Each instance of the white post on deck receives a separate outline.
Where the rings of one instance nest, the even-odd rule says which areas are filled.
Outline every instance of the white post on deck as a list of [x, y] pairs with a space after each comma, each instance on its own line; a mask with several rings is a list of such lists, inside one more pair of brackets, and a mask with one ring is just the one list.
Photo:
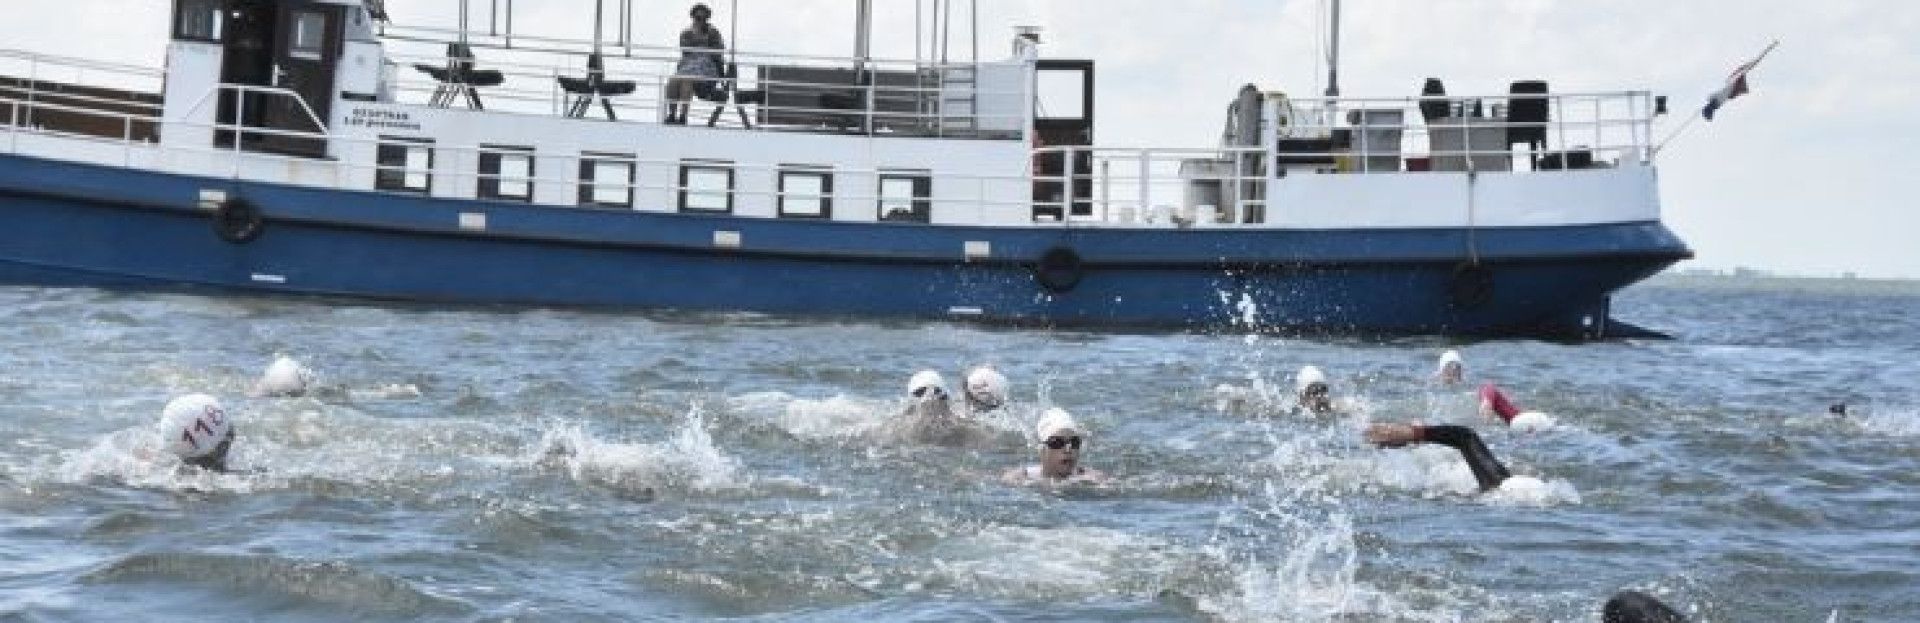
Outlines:
[[1143, 148], [1139, 153], [1138, 163], [1137, 198], [1140, 214], [1144, 217], [1150, 213], [1150, 190], [1149, 183], [1151, 160], [1151, 152]]
[[1111, 222], [1110, 212], [1111, 208], [1111, 156], [1101, 159], [1101, 181], [1100, 190], [1101, 220], [1105, 222]]
[[236, 111], [233, 127], [232, 177], [237, 180], [240, 176], [240, 170], [241, 148], [244, 138], [242, 129], [245, 123], [246, 85], [235, 85]]
[[1072, 216], [1072, 208], [1074, 201], [1074, 167], [1075, 147], [1067, 146], [1063, 154], [1064, 164], [1063, 169], [1064, 187], [1062, 195], [1062, 209], [1060, 222], [1064, 224], [1070, 221]]

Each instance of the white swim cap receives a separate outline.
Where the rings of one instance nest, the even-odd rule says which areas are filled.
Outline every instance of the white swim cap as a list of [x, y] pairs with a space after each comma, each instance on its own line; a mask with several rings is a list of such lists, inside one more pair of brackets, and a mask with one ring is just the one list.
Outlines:
[[257, 394], [268, 396], [297, 396], [305, 394], [312, 379], [312, 373], [296, 361], [284, 355], [277, 355], [275, 360], [267, 367], [262, 376], [256, 384], [255, 390]]
[[217, 399], [206, 394], [192, 394], [173, 399], [164, 408], [159, 428], [162, 441], [172, 453], [184, 459], [198, 458], [212, 453], [231, 433], [231, 422], [226, 412]]
[[1039, 439], [1044, 440], [1050, 437], [1056, 436], [1063, 432], [1081, 432], [1079, 425], [1067, 411], [1056, 407], [1047, 409], [1039, 420], [1036, 429]]
[[924, 370], [913, 374], [908, 384], [908, 394], [914, 398], [927, 398], [926, 394], [931, 391], [937, 393], [939, 397], [944, 397], [947, 392], [944, 379], [939, 373], [929, 370]]
[[1447, 350], [1439, 357], [1439, 366], [1443, 368], [1449, 364], [1463, 365], [1463, 361], [1461, 356], [1457, 350]]
[[988, 408], [997, 408], [1003, 405], [1008, 397], [1008, 382], [1005, 376], [988, 366], [980, 366], [973, 369], [966, 378], [966, 394], [971, 401]]
[[1326, 385], [1326, 378], [1323, 372], [1318, 368], [1311, 365], [1302, 367], [1296, 375], [1296, 390], [1302, 392], [1306, 390], [1313, 384]]

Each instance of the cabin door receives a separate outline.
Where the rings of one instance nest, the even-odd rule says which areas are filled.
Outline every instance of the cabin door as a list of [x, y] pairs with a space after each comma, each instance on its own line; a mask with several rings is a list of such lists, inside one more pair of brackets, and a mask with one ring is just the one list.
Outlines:
[[[222, 39], [224, 54], [220, 83], [228, 85], [271, 86], [273, 81], [276, 19], [276, 5], [268, 0], [229, 0], [226, 5], [228, 17]], [[267, 95], [253, 92], [243, 94], [233, 89], [223, 89], [219, 94], [217, 121], [222, 127], [262, 127], [266, 114]], [[225, 148], [233, 147], [235, 131], [223, 129], [216, 132], [216, 145]], [[257, 148], [262, 135], [258, 133], [245, 133], [244, 148]]]
[[[298, 99], [284, 95], [266, 97], [264, 124], [267, 128], [290, 132], [325, 133], [330, 116], [335, 79], [335, 67], [341, 52], [344, 28], [342, 6], [314, 2], [280, 2], [278, 8], [274, 58], [274, 86], [299, 95]], [[263, 141], [270, 151], [316, 157], [325, 156], [326, 142], [316, 138], [273, 135]]]
[[1063, 221], [1075, 217], [1093, 216], [1093, 155], [1090, 149], [1065, 149], [1092, 146], [1094, 122], [1094, 66], [1093, 61], [1042, 59], [1036, 65], [1033, 129], [1035, 133], [1033, 146], [1049, 149], [1034, 156], [1034, 214], [1036, 220], [1050, 219]]

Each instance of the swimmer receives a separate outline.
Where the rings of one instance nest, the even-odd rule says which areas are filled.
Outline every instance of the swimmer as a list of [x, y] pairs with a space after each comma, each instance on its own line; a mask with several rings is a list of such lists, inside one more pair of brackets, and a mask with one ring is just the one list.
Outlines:
[[306, 395], [313, 380], [312, 372], [293, 359], [284, 355], [276, 355], [274, 361], [270, 363], [254, 386], [253, 395], [267, 397], [298, 397]]
[[1462, 358], [1457, 350], [1447, 350], [1440, 356], [1435, 376], [1442, 385], [1451, 386], [1460, 384], [1464, 378], [1464, 368]]
[[969, 414], [982, 414], [996, 410], [1004, 406], [1008, 398], [1008, 379], [990, 366], [982, 365], [971, 369], [965, 379], [965, 404]]
[[1064, 409], [1050, 408], [1042, 416], [1036, 426], [1039, 441], [1039, 463], [1010, 469], [1002, 480], [1015, 484], [1035, 482], [1100, 482], [1106, 479], [1106, 474], [1080, 465], [1080, 455], [1084, 440], [1082, 427]]
[[214, 397], [203, 394], [192, 394], [176, 398], [166, 405], [159, 423], [159, 431], [161, 443], [185, 464], [214, 472], [228, 472], [227, 457], [237, 433], [227, 412]]
[[[897, 438], [915, 442], [942, 445], [984, 445], [991, 442], [992, 432], [982, 427], [962, 407], [962, 412], [956, 412], [942, 375], [930, 370], [923, 370], [913, 375], [908, 382], [909, 403], [904, 412], [886, 425], [883, 430]], [[996, 401], [999, 394], [983, 390], [981, 400]]]
[[1315, 415], [1324, 415], [1334, 411], [1334, 406], [1325, 374], [1317, 367], [1310, 365], [1302, 367], [1295, 377], [1298, 407]]
[[1480, 390], [1480, 414], [1489, 419], [1498, 418], [1512, 429], [1531, 432], [1552, 428], [1556, 421], [1549, 415], [1536, 411], [1524, 411], [1513, 404], [1497, 386], [1490, 382], [1483, 385]]
[[1420, 443], [1431, 443], [1449, 446], [1459, 451], [1467, 463], [1482, 491], [1489, 491], [1497, 488], [1512, 475], [1507, 468], [1498, 461], [1473, 430], [1462, 426], [1382, 423], [1370, 426], [1364, 433], [1366, 441], [1384, 448], [1397, 448]]
[[1642, 592], [1629, 590], [1617, 593], [1606, 602], [1603, 608], [1603, 623], [1686, 623], [1686, 618], [1670, 607], [1653, 597]]
[[1844, 402], [1831, 404], [1827, 411], [1829, 415], [1837, 417], [1845, 417], [1849, 415], [1848, 405]]

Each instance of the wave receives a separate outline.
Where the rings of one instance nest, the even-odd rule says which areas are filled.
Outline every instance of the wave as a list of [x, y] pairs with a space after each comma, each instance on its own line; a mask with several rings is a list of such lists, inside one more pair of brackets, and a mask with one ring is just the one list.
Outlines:
[[97, 584], [114, 584], [156, 581], [188, 584], [221, 591], [243, 598], [258, 598], [264, 593], [331, 610], [409, 616], [456, 615], [473, 610], [469, 603], [425, 591], [402, 579], [337, 561], [307, 561], [270, 556], [188, 553], [151, 553], [126, 556], [82, 575], [82, 581]]

